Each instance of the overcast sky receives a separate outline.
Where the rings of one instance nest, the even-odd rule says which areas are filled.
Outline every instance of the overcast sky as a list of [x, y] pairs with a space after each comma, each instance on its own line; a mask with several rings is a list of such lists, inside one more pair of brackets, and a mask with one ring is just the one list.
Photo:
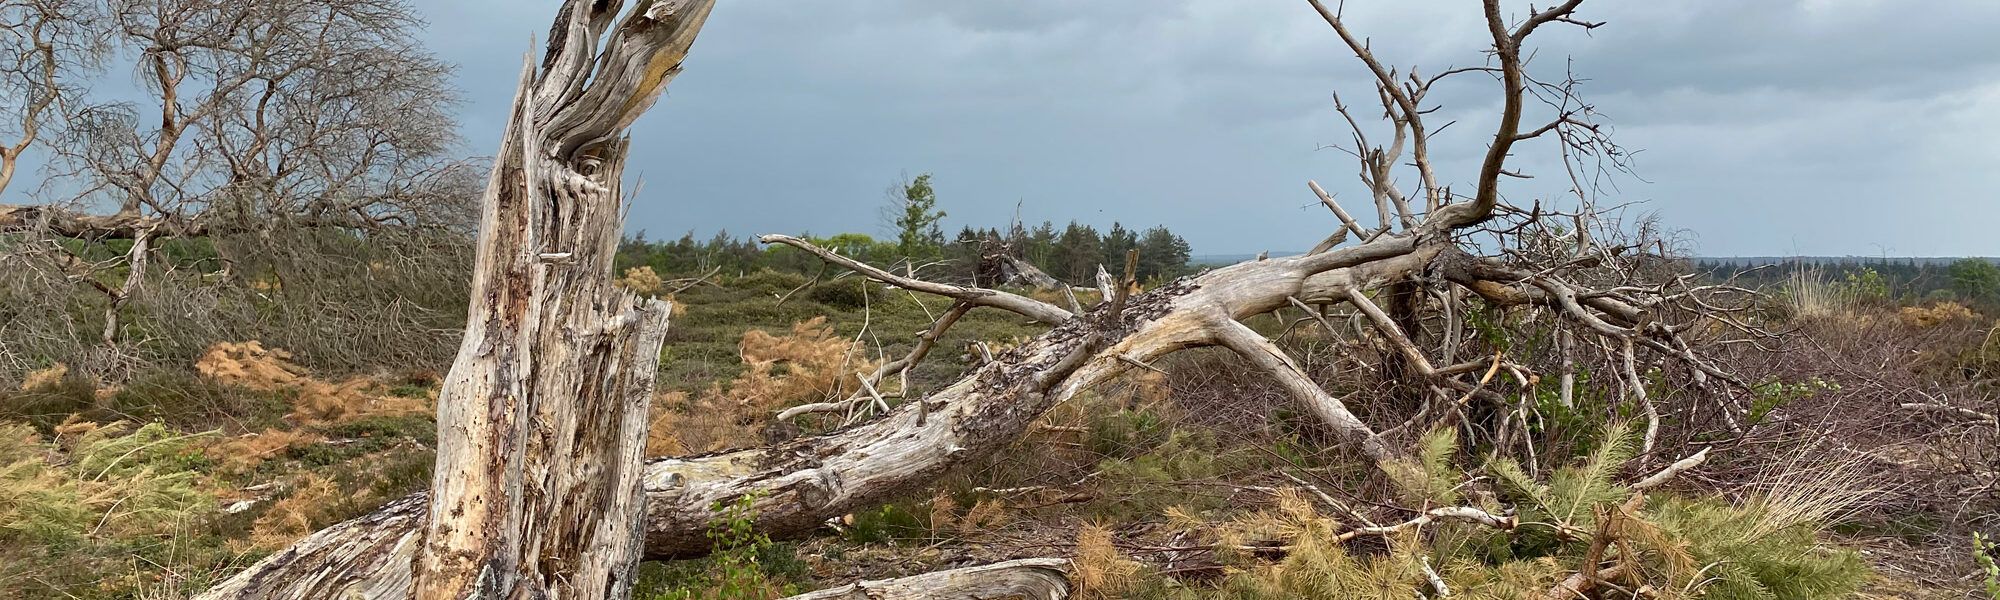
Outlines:
[[[1373, 94], [1364, 72], [1304, 0], [721, 0], [669, 94], [635, 128], [631, 166], [648, 180], [629, 225], [662, 236], [855, 231], [878, 233], [883, 190], [905, 173], [933, 172], [946, 224], [1004, 227], [1018, 206], [1024, 220], [1170, 226], [1201, 254], [1300, 250], [1322, 238], [1335, 224], [1304, 184], [1314, 178], [1354, 204], [1364, 199], [1351, 157], [1319, 147], [1348, 140], [1329, 94], [1359, 105]], [[1617, 196], [1689, 232], [1703, 255], [1999, 255], [2000, 171], [2000, 5], [1990, 0], [1934, 0], [1917, 5], [1883, 0], [1693, 0], [1648, 2], [1586, 2], [1581, 16], [1609, 23], [1587, 35], [1570, 27], [1546, 30], [1535, 69], [1560, 74], [1566, 55], [1590, 82], [1585, 92], [1636, 155], [1639, 179], [1622, 179]], [[459, 65], [469, 151], [491, 153], [530, 37], [547, 31], [555, 0], [415, 0], [429, 19], [434, 50]], [[1483, 24], [1474, 1], [1350, 0], [1350, 27], [1372, 39], [1381, 60], [1426, 71], [1482, 63]], [[1467, 188], [1490, 134], [1498, 84], [1475, 75], [1433, 95], [1456, 124], [1434, 142], [1445, 178]], [[1540, 146], [1520, 150], [1521, 163], [1541, 178], [1503, 182], [1510, 201], [1558, 197], [1564, 187]]]

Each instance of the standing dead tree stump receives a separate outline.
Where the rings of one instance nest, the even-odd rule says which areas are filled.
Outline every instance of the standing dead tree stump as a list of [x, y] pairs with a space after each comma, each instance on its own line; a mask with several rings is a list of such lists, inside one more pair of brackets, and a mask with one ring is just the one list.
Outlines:
[[423, 600], [475, 598], [628, 598], [643, 548], [642, 465], [651, 395], [670, 307], [614, 287], [612, 264], [623, 228], [621, 182], [628, 146], [624, 131], [666, 89], [713, 6], [713, 0], [640, 1], [620, 20], [622, 2], [569, 0], [558, 17], [538, 73], [532, 61], [524, 68], [508, 126], [483, 201], [469, 323], [457, 358], [439, 396], [439, 455], [421, 545], [417, 548], [411, 596]]
[[[438, 600], [521, 598], [628, 598], [643, 548], [645, 498], [641, 486], [648, 413], [670, 307], [614, 287], [612, 263], [623, 228], [621, 182], [628, 146], [624, 130], [653, 104], [675, 74], [713, 5], [713, 0], [641, 0], [628, 11], [616, 0], [565, 1], [538, 69], [530, 56], [515, 95], [510, 119], [482, 201], [468, 327], [439, 399], [439, 450], [432, 494], [397, 502], [410, 510], [427, 504], [424, 516], [382, 513], [376, 523], [404, 522], [422, 535], [350, 537], [300, 577], [238, 577], [211, 591], [209, 597], [278, 598], [407, 597]], [[302, 558], [288, 551], [271, 558], [282, 563]]]

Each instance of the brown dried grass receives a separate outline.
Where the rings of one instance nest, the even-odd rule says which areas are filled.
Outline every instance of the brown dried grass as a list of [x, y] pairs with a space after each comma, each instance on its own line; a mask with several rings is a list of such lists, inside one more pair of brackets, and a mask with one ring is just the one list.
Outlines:
[[68, 365], [57, 364], [52, 366], [29, 373], [23, 381], [20, 387], [21, 391], [29, 391], [41, 388], [52, 387], [60, 383], [69, 373]]
[[1075, 555], [1072, 559], [1073, 577], [1076, 588], [1076, 597], [1095, 600], [1100, 599], [1120, 598], [1139, 584], [1138, 577], [1143, 565], [1122, 555], [1116, 547], [1111, 533], [1103, 527], [1092, 524], [1081, 527], [1077, 534]]
[[1947, 301], [1938, 303], [1928, 308], [1922, 307], [1905, 307], [1899, 310], [1899, 318], [1906, 324], [1918, 327], [1932, 327], [1957, 321], [1970, 321], [1978, 319], [1978, 315], [1969, 308], [1957, 302]]
[[240, 475], [254, 470], [265, 462], [278, 457], [292, 449], [323, 441], [323, 437], [310, 433], [292, 430], [268, 429], [260, 434], [252, 434], [221, 441], [210, 446], [213, 451], [207, 454], [218, 459], [217, 468], [219, 472], [230, 475]]
[[287, 420], [300, 425], [318, 423], [344, 423], [367, 417], [418, 414], [433, 411], [435, 398], [412, 398], [374, 392], [377, 383], [367, 378], [356, 377], [337, 383], [313, 378], [307, 370], [291, 362], [292, 354], [280, 349], [266, 349], [257, 341], [215, 344], [197, 360], [195, 367], [201, 374], [226, 383], [260, 391], [295, 393], [294, 412], [286, 416]]
[[314, 517], [324, 512], [324, 507], [339, 501], [344, 494], [333, 481], [315, 474], [308, 473], [294, 483], [294, 490], [292, 494], [276, 502], [254, 522], [251, 534], [247, 539], [231, 540], [230, 545], [237, 553], [253, 550], [276, 550], [284, 548], [315, 531]]
[[663, 394], [655, 398], [653, 419], [648, 438], [649, 453], [655, 455], [713, 451], [750, 445], [783, 432], [766, 430], [776, 413], [795, 405], [847, 397], [859, 387], [858, 377], [873, 373], [879, 363], [868, 358], [852, 341], [836, 337], [823, 316], [795, 324], [789, 331], [777, 335], [761, 329], [746, 331], [737, 348], [746, 369], [732, 381], [716, 382], [693, 398], [681, 393]]

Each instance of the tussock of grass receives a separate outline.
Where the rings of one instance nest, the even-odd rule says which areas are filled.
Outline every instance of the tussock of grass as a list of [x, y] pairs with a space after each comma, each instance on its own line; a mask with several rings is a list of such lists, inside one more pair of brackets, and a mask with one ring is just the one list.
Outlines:
[[[852, 340], [837, 338], [821, 316], [792, 325], [786, 333], [774, 334], [757, 328], [743, 334], [737, 350], [744, 367], [740, 374], [728, 382], [717, 381], [697, 394], [670, 392], [657, 397], [648, 444], [650, 453], [667, 455], [711, 451], [740, 446], [763, 437], [764, 431], [779, 411], [798, 404], [843, 399], [858, 389], [860, 376], [872, 373], [878, 366]], [[878, 391], [894, 394], [896, 388]]]
[[218, 343], [211, 347], [195, 364], [196, 371], [218, 381], [252, 390], [287, 393], [294, 397], [294, 411], [285, 417], [297, 424], [344, 422], [374, 416], [392, 416], [434, 412], [434, 398], [405, 396], [378, 391], [379, 385], [371, 379], [356, 377], [337, 383], [315, 379], [303, 368], [292, 363], [290, 353], [277, 349], [266, 349], [258, 341], [239, 343]]

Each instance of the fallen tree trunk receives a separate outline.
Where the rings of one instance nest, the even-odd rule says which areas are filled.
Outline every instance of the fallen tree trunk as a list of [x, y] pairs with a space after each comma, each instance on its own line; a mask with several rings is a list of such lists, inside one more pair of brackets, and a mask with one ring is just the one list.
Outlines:
[[1063, 559], [1022, 559], [987, 565], [941, 571], [888, 580], [862, 582], [790, 597], [782, 600], [831, 600], [854, 599], [885, 600], [923, 600], [969, 598], [1017, 598], [1025, 600], [1062, 600], [1071, 594], [1067, 573], [1070, 561]]
[[[1305, 414], [1313, 414], [1339, 438], [1374, 460], [1393, 458], [1396, 452], [1339, 401], [1298, 373], [1295, 362], [1237, 321], [1300, 301], [1320, 303], [1369, 302], [1361, 293], [1426, 270], [1452, 245], [1438, 225], [1477, 221], [1459, 203], [1442, 208], [1416, 232], [1378, 236], [1366, 243], [1316, 254], [1243, 263], [1174, 282], [1134, 297], [1115, 315], [1109, 303], [1073, 317], [922, 400], [905, 403], [882, 418], [824, 435], [798, 438], [775, 446], [688, 457], [654, 459], [646, 464], [646, 556], [653, 558], [698, 557], [711, 549], [706, 533], [719, 516], [714, 507], [751, 494], [757, 531], [776, 537], [794, 537], [816, 531], [825, 520], [924, 488], [953, 467], [987, 456], [1022, 434], [1049, 407], [1079, 392], [1182, 349], [1223, 345], [1246, 355], [1251, 363], [1284, 381]], [[395, 588], [396, 578], [374, 570], [398, 568], [399, 536], [415, 536], [421, 503], [398, 502], [376, 514], [319, 533], [237, 575], [201, 598], [306, 598], [325, 590], [366, 590], [373, 599], [405, 598], [408, 591]], [[888, 273], [863, 273], [886, 283], [983, 302], [1049, 320], [1055, 307], [991, 290], [918, 284]], [[1514, 279], [1468, 283], [1468, 287], [1520, 302], [1583, 311], [1587, 306]], [[1452, 366], [1430, 370], [1431, 382], [1472, 391], [1475, 385], [1450, 378], [1477, 370]], [[831, 254], [785, 236], [767, 236], [767, 240]], [[1602, 323], [1616, 315], [1594, 312], [1580, 316]], [[332, 568], [338, 576], [317, 575]]]

